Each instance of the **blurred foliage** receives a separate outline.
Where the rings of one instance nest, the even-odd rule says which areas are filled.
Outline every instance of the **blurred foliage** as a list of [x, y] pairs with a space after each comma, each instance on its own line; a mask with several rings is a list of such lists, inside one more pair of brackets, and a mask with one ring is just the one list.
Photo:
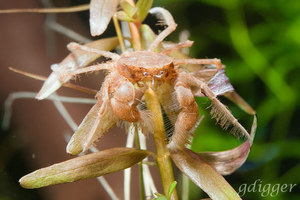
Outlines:
[[[258, 179], [262, 180], [262, 186], [269, 183], [273, 185], [277, 183], [298, 184], [291, 192], [280, 193], [271, 199], [299, 199], [300, 195], [296, 193], [299, 189], [300, 175], [299, 152], [300, 140], [298, 136], [300, 128], [299, 122], [300, 56], [300, 1], [284, 0], [265, 1], [255, 0], [229, 0], [225, 1], [217, 0], [163, 0], [155, 1], [156, 5], [165, 7], [172, 13], [178, 25], [176, 33], [172, 35], [171, 40], [175, 41], [180, 31], [187, 29], [190, 33], [190, 39], [196, 42], [191, 49], [191, 57], [204, 58], [221, 58], [226, 67], [227, 74], [238, 93], [258, 112], [258, 128], [255, 140], [247, 162], [234, 174], [226, 177], [236, 190], [243, 184], [252, 184]], [[238, 145], [242, 141], [237, 141], [234, 137], [223, 131], [215, 125], [215, 121], [210, 119], [208, 108], [210, 102], [206, 99], [197, 99], [205, 118], [197, 130], [193, 145], [193, 149], [197, 151], [210, 151], [230, 149]], [[229, 104], [230, 109], [249, 130], [251, 122], [247, 120], [251, 117], [244, 114], [233, 105]], [[264, 199], [260, 192], [246, 192], [243, 199]], [[200, 191], [195, 187], [191, 194], [195, 199], [199, 199]], [[223, 102], [228, 105], [229, 101], [222, 98]], [[269, 194], [266, 199], [271, 198]]]

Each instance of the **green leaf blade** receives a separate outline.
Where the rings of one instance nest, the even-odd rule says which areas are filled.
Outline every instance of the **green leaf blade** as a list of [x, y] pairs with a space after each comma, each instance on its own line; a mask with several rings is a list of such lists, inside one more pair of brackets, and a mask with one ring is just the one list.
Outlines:
[[138, 18], [139, 22], [141, 22], [145, 19], [148, 14], [148, 12], [152, 5], [153, 1], [154, 0], [139, 0], [136, 5], [137, 9], [137, 20]]

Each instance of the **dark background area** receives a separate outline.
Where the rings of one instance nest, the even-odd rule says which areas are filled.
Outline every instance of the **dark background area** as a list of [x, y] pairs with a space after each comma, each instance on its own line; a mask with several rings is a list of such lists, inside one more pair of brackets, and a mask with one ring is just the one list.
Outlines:
[[[226, 66], [227, 74], [236, 90], [258, 113], [258, 130], [248, 160], [239, 170], [224, 178], [237, 190], [243, 184], [251, 184], [260, 179], [262, 187], [267, 184], [299, 184], [290, 192], [280, 192], [274, 197], [269, 196], [263, 197], [261, 192], [247, 192], [243, 199], [299, 199], [300, 163], [299, 117], [300, 61], [300, 2], [284, 0], [264, 1], [256, 0], [252, 1], [230, 0], [226, 1], [210, 0], [187, 1], [173, 0], [154, 1], [154, 6], [162, 6], [170, 11], [178, 25], [177, 30], [167, 39], [176, 42], [181, 31], [186, 30], [190, 32], [190, 39], [195, 42], [189, 51], [192, 58], [220, 58]], [[66, 143], [64, 139], [64, 133], [73, 134], [50, 101], [39, 101], [32, 99], [22, 99], [14, 102], [10, 130], [0, 132], [0, 200], [27, 199], [79, 199], [108, 199], [106, 193], [95, 179], [31, 190], [22, 189], [18, 183], [19, 178], [33, 170], [72, 158], [65, 151]], [[46, 14], [0, 14], [0, 21], [0, 56], [0, 77], [1, 85], [0, 96], [1, 106], [10, 93], [21, 91], [37, 92], [43, 83], [8, 71], [10, 66], [30, 72], [47, 76], [51, 71], [49, 66], [62, 60], [68, 53], [65, 45], [72, 40], [56, 32], [53, 39], [46, 36], [47, 29], [45, 25]], [[220, 129], [209, 116], [208, 112], [209, 101], [205, 99], [197, 99], [202, 112], [207, 116], [197, 129], [192, 148], [196, 151], [215, 151], [233, 148], [242, 142]], [[83, 35], [89, 38], [88, 12], [71, 14], [56, 14], [57, 21]], [[127, 135], [120, 129], [114, 128], [101, 139], [97, 146], [100, 150], [125, 145]], [[38, 0], [8, 1], [0, 0], [0, 9], [17, 8], [31, 8], [44, 7]], [[89, 110], [91, 105], [65, 104], [78, 124]], [[96, 75], [82, 76], [79, 83], [96, 89], [100, 88], [104, 75], [100, 73]], [[249, 130], [251, 123], [251, 116], [246, 115], [225, 99], [221, 99]], [[118, 194], [122, 194], [123, 186], [121, 179], [123, 173], [119, 172], [106, 177]], [[88, 3], [88, 1], [58, 1], [52, 1], [54, 7], [61, 7]], [[67, 96], [91, 97], [69, 89], [60, 89], [58, 93]], [[205, 196], [199, 189], [191, 185], [191, 199], [198, 199]], [[114, 35], [113, 26], [110, 26], [108, 31], [103, 37]], [[49, 51], [49, 46], [55, 47], [55, 51]]]

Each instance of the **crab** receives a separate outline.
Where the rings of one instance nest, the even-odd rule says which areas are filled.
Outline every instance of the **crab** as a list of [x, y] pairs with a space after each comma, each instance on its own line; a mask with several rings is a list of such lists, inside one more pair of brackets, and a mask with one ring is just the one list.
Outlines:
[[[219, 122], [222, 127], [227, 128], [230, 124], [235, 128], [235, 132], [237, 132], [248, 137], [249, 134], [230, 112], [217, 98], [218, 94], [208, 84], [224, 75], [224, 67], [219, 59], [194, 59], [188, 58], [176, 59], [169, 56], [170, 52], [183, 48], [192, 46], [192, 42], [188, 41], [174, 45], [168, 48], [164, 48], [160, 46], [164, 39], [176, 29], [176, 24], [170, 13], [166, 10], [162, 8], [152, 8], [149, 12], [159, 15], [168, 26], [154, 40], [146, 50], [136, 51], [127, 51], [120, 55], [115, 53], [100, 50], [90, 47], [81, 45], [73, 42], [68, 45], [68, 49], [76, 56], [76, 51], [81, 50], [86, 52], [103, 56], [109, 59], [107, 62], [73, 70], [64, 70], [58, 67], [51, 67], [55, 75], [61, 79], [68, 77], [75, 77], [80, 74], [102, 70], [107, 70], [107, 75], [98, 93], [96, 94], [97, 102], [88, 113], [69, 142], [67, 148], [67, 152], [74, 155], [87, 150], [91, 145], [114, 125], [121, 121], [128, 122], [137, 122], [144, 131], [151, 131], [153, 127], [152, 118], [154, 117], [143, 104], [143, 95], [146, 90], [150, 88], [158, 94], [159, 100], [174, 129], [170, 137], [168, 147], [173, 148], [185, 145], [188, 141], [193, 128], [197, 126], [199, 119], [199, 111], [194, 96], [207, 96], [213, 103], [212, 114]], [[184, 65], [196, 65], [200, 67], [196, 72], [190, 72], [184, 69]], [[36, 97], [41, 100], [41, 93]]]

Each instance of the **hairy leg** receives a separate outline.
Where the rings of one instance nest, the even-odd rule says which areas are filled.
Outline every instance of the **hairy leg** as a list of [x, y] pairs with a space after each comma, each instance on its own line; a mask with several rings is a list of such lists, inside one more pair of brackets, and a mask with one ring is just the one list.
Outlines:
[[195, 101], [194, 96], [189, 85], [186, 81], [186, 79], [184, 75], [179, 75], [178, 79], [176, 80], [175, 87], [176, 96], [180, 106], [182, 109], [178, 116], [175, 124], [175, 128], [174, 133], [169, 144], [169, 148], [175, 148], [178, 146], [183, 146], [188, 143], [189, 139], [190, 139], [190, 135], [189, 135], [192, 128], [194, 128], [198, 120], [198, 116], [199, 112], [197, 103]]
[[238, 121], [232, 114], [228, 108], [218, 100], [216, 95], [213, 92], [208, 86], [207, 84], [194, 77], [190, 75], [186, 75], [186, 79], [188, 80], [190, 84], [198, 87], [201, 89], [201, 93], [208, 97], [212, 102], [212, 106], [211, 113], [212, 117], [215, 118], [222, 128], [226, 129], [230, 126], [232, 125], [233, 127], [231, 131], [234, 134], [238, 136], [244, 136], [248, 139], [252, 138], [251, 137], [247, 131]]
[[156, 7], [151, 9], [148, 11], [152, 14], [156, 14], [160, 17], [158, 18], [163, 21], [168, 27], [159, 34], [155, 39], [150, 46], [148, 50], [153, 51], [167, 36], [175, 30], [177, 25], [174, 20], [171, 14], [165, 9], [160, 7]]
[[189, 40], [186, 40], [186, 41], [175, 44], [163, 45], [164, 46], [164, 50], [163, 50], [159, 53], [167, 54], [180, 49], [187, 48], [191, 47], [192, 46], [194, 42]]
[[194, 64], [198, 64], [211, 65], [215, 65], [217, 69], [221, 69], [224, 68], [220, 60], [220, 59], [215, 58], [213, 59], [178, 59], [174, 60], [174, 64], [177, 65]]
[[76, 70], [72, 72], [70, 72], [70, 75], [74, 76], [84, 73], [92, 72], [102, 70], [108, 70], [112, 69], [115, 64], [114, 62], [106, 62], [108, 63], [103, 63], [89, 66], [85, 68], [81, 68]]
[[[87, 52], [98, 54], [105, 57], [110, 58], [113, 60], [116, 60], [120, 58], [120, 56], [118, 54], [107, 51], [105, 51], [90, 47], [78, 44], [79, 43], [72, 42], [68, 44], [67, 47], [73, 54], [75, 50], [80, 49]], [[76, 56], [76, 53], [75, 54]]]

